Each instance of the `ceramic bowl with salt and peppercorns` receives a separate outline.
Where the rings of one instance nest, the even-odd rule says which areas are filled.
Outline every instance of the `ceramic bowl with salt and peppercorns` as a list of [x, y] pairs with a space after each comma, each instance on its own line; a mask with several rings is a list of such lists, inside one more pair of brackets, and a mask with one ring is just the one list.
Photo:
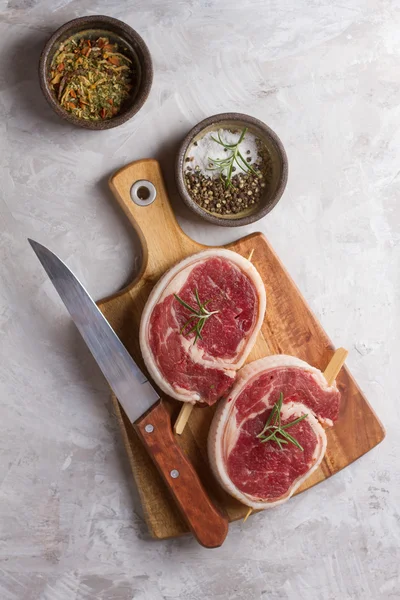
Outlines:
[[179, 191], [185, 203], [197, 214], [210, 222], [225, 226], [237, 226], [249, 224], [265, 216], [278, 202], [286, 186], [288, 169], [286, 153], [278, 136], [266, 125], [253, 117], [236, 113], [224, 113], [204, 120], [191, 130], [182, 143], [176, 162], [176, 178]]

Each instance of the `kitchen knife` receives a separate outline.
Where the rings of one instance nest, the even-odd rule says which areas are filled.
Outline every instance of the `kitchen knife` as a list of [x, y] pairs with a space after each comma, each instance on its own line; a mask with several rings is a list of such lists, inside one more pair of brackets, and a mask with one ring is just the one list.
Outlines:
[[178, 505], [188, 525], [200, 544], [209, 548], [221, 546], [226, 536], [228, 529], [228, 522], [213, 505], [192, 466], [182, 452], [172, 433], [170, 416], [158, 394], [136, 364], [110, 325], [88, 293], [72, 272], [54, 253], [34, 240], [28, 240], [48, 275], [101, 370], [141, 439]]

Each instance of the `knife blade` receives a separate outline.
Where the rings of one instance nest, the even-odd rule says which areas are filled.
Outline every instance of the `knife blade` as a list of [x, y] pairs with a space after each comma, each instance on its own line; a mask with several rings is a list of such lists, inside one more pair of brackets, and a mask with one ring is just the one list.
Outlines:
[[28, 240], [71, 316], [102, 372], [131, 422], [135, 421], [159, 399], [159, 395], [136, 364], [114, 331], [84, 287], [63, 261], [47, 248], [32, 239]]
[[81, 283], [63, 261], [47, 248], [34, 240], [27, 239], [54, 286], [110, 386], [141, 439], [178, 505], [185, 520], [198, 541], [203, 545], [210, 548], [220, 546], [227, 535], [228, 523], [212, 503], [192, 466], [181, 450], [172, 433], [170, 416], [160, 396], [139, 368], [111, 326]]

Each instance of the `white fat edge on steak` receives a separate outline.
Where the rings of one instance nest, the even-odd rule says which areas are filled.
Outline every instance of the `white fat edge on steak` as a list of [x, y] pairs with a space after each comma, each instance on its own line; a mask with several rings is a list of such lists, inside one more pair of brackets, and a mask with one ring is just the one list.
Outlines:
[[158, 368], [156, 359], [153, 355], [148, 342], [148, 329], [152, 311], [157, 304], [173, 293], [179, 293], [186, 282], [191, 270], [207, 259], [218, 257], [228, 260], [238, 267], [253, 282], [258, 300], [258, 313], [249, 338], [242, 340], [239, 347], [240, 353], [236, 362], [228, 362], [217, 359], [205, 359], [203, 351], [182, 335], [181, 341], [185, 350], [193, 361], [208, 367], [224, 370], [226, 375], [234, 379], [237, 371], [243, 364], [252, 348], [263, 321], [266, 308], [266, 296], [264, 284], [257, 270], [251, 262], [237, 253], [229, 250], [218, 249], [208, 250], [192, 255], [180, 262], [165, 273], [157, 283], [150, 294], [143, 311], [140, 326], [139, 339], [142, 355], [149, 373], [155, 382], [165, 393], [179, 400], [192, 403], [201, 402], [200, 394], [178, 387], [172, 387], [164, 378]]
[[[282, 406], [282, 414], [285, 418], [287, 407], [301, 407], [301, 414], [308, 413], [307, 418], [317, 436], [318, 442], [316, 449], [318, 455], [315, 462], [305, 475], [297, 479], [291, 487], [288, 495], [273, 502], [262, 502], [252, 499], [236, 488], [230, 479], [226, 469], [226, 460], [238, 440], [242, 423], [264, 411], [266, 406], [273, 405], [268, 402], [269, 393], [256, 402], [262, 401], [264, 405], [260, 410], [250, 414], [238, 425], [236, 420], [237, 412], [235, 405], [237, 399], [247, 385], [252, 383], [260, 374], [276, 368], [285, 367], [293, 367], [302, 369], [312, 374], [321, 388], [325, 390], [337, 389], [336, 382], [330, 387], [321, 371], [298, 358], [287, 355], [274, 355], [251, 362], [240, 370], [233, 388], [228, 396], [219, 403], [210, 428], [208, 439], [208, 453], [211, 466], [215, 476], [225, 490], [245, 504], [256, 509], [262, 509], [275, 506], [287, 500], [310, 474], [318, 467], [325, 453], [327, 440], [325, 432], [319, 421], [311, 410], [302, 403], [289, 403]], [[332, 425], [331, 419], [324, 419], [326, 423]]]

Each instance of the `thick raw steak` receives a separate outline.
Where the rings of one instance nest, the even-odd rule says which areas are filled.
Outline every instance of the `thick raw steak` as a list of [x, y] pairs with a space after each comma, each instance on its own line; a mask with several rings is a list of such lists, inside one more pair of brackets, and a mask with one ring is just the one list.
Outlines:
[[[331, 425], [338, 416], [340, 395], [335, 384], [329, 387], [322, 373], [302, 360], [287, 355], [276, 355], [254, 361], [242, 369], [231, 391], [218, 407], [210, 429], [208, 447], [210, 462], [215, 475], [224, 489], [243, 503], [256, 509], [272, 507], [287, 500], [301, 484], [320, 464], [326, 449], [326, 435], [319, 421]], [[308, 417], [286, 430], [303, 446], [303, 451], [290, 442], [281, 449], [275, 441], [262, 442], [257, 436], [263, 429], [273, 406], [279, 399], [281, 392], [284, 398], [281, 413], [282, 426], [307, 413]]]
[[[229, 390], [233, 383], [237, 371], [243, 364], [251, 349], [263, 321], [266, 303], [265, 288], [260, 276], [255, 268], [249, 261], [238, 254], [228, 250], [216, 249], [202, 252], [191, 256], [177, 264], [162, 277], [153, 290], [143, 311], [140, 330], [140, 342], [142, 354], [149, 372], [157, 385], [170, 396], [182, 401], [212, 404]], [[175, 298], [174, 293], [190, 306], [197, 309], [196, 290], [201, 303], [207, 302], [207, 311], [219, 311], [207, 319], [201, 332], [201, 337], [195, 342], [195, 332], [189, 333], [191, 327], [198, 322], [195, 318], [188, 327], [183, 328], [193, 314]]]

